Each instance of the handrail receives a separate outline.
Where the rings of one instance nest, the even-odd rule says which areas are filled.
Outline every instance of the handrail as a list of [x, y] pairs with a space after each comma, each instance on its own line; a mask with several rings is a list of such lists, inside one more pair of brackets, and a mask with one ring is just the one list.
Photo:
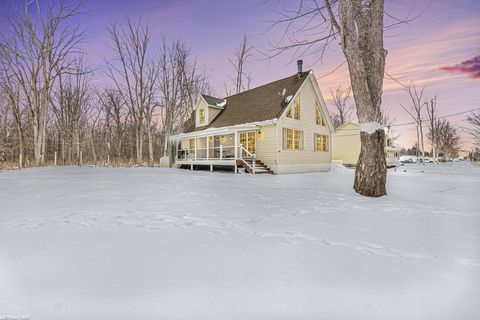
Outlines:
[[[248, 167], [249, 167], [252, 169], [252, 173], [255, 174], [256, 156], [256, 155], [254, 152], [253, 154], [248, 151], [248, 150], [244, 148], [242, 144], [239, 144], [240, 150], [240, 159], [246, 163]], [[243, 159], [243, 152], [241, 151], [245, 151], [246, 154], [251, 156], [253, 158], [252, 162], [252, 166], [249, 165], [248, 162], [245, 161], [245, 159]]]

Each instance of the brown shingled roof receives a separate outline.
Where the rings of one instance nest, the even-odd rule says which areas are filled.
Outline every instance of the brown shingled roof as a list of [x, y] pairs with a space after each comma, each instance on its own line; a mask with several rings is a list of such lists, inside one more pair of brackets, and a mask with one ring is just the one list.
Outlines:
[[[263, 85], [225, 98], [227, 103], [224, 108], [219, 114], [208, 126], [204, 126], [197, 128], [191, 125], [186, 128], [185, 132], [190, 132], [204, 130], [208, 128], [218, 128], [231, 126], [240, 124], [258, 122], [278, 118], [288, 104], [285, 100], [286, 97], [295, 95], [298, 90], [308, 76], [309, 71], [302, 73], [300, 79], [295, 75]], [[224, 100], [203, 95], [210, 98], [212, 103]], [[283, 89], [286, 89], [286, 93], [282, 96]]]
[[202, 96], [209, 105], [216, 106], [218, 102], [219, 103], [220, 103], [224, 100], [222, 99], [216, 98], [208, 95], [202, 94]]

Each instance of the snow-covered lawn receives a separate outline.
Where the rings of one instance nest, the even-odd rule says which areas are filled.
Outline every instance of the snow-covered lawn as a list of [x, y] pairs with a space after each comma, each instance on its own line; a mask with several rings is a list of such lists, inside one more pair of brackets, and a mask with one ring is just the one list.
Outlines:
[[480, 319], [480, 167], [467, 162], [436, 165], [408, 165], [388, 173], [388, 196], [377, 199], [361, 197], [352, 190], [353, 170], [342, 170], [326, 173], [287, 175], [244, 175], [152, 168], [39, 168], [20, 171], [0, 172], [0, 315], [29, 315], [32, 320], [73, 319], [433, 319]]

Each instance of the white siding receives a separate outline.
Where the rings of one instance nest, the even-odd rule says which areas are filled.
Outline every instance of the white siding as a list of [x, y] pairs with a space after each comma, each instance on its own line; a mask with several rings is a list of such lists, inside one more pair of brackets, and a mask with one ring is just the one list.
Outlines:
[[277, 153], [276, 144], [276, 131], [277, 125], [271, 125], [269, 126], [262, 126], [260, 129], [261, 134], [257, 134], [256, 145], [256, 155], [258, 159], [265, 163], [266, 166], [273, 170], [276, 166], [276, 151]]
[[[331, 130], [328, 125], [322, 126], [316, 124], [316, 106], [317, 100], [325, 117], [329, 117], [321, 105], [324, 99], [317, 99], [316, 93], [314, 87], [310, 81], [306, 81], [300, 92], [300, 103], [301, 107], [299, 120], [286, 117], [286, 113], [281, 117], [276, 129], [278, 138], [276, 145], [277, 151], [276, 168], [276, 173], [323, 171], [329, 170], [331, 161]], [[303, 150], [283, 150], [283, 128], [295, 129], [303, 131], [304, 146]], [[314, 133], [329, 135], [329, 147], [327, 152], [315, 151], [314, 138]], [[292, 98], [292, 106], [294, 100]]]
[[[195, 126], [198, 128], [206, 126], [211, 123], [222, 110], [222, 109], [211, 107], [210, 108], [205, 100], [206, 99], [200, 98], [196, 106], [195, 113]], [[200, 124], [200, 109], [204, 109], [205, 111], [205, 120], [204, 124]]]

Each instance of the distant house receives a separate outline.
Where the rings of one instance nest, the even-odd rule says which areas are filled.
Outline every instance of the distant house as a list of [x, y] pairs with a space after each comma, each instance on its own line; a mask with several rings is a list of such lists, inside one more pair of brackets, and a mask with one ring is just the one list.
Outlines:
[[236, 171], [240, 168], [250, 173], [292, 173], [326, 171], [330, 170], [331, 156], [331, 138], [333, 127], [317, 82], [312, 71], [302, 72], [300, 60], [298, 74], [240, 93], [223, 98], [201, 95], [197, 103], [190, 124], [183, 133], [169, 138], [175, 144], [175, 166], [194, 169], [200, 166], [209, 166], [211, 171], [217, 166], [228, 166]]
[[[360, 126], [356, 123], [348, 122], [336, 129], [332, 137], [332, 160], [335, 162], [350, 166], [356, 165], [360, 154], [361, 145], [360, 136]], [[391, 138], [388, 130], [385, 130], [386, 135], [385, 144], [385, 150], [387, 166], [395, 166], [397, 165], [400, 149], [393, 147], [391, 142]]]

